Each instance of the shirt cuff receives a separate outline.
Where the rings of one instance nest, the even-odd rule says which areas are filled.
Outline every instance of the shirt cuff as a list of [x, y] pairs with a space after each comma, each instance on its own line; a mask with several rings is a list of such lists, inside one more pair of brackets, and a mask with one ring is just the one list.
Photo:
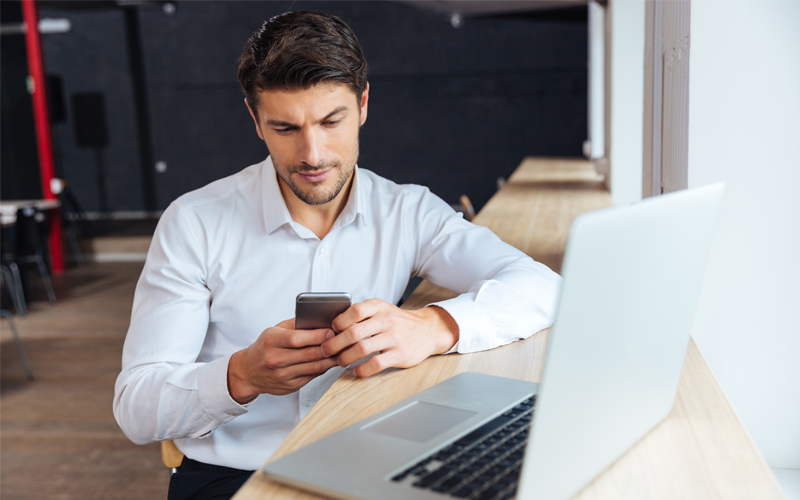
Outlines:
[[198, 370], [198, 393], [200, 402], [205, 413], [221, 424], [227, 423], [237, 417], [248, 412], [247, 407], [253, 403], [255, 399], [245, 404], [241, 405], [232, 399], [229, 393], [227, 381], [228, 366], [231, 354], [208, 363]]
[[472, 299], [475, 293], [468, 293], [445, 301], [433, 303], [428, 305], [440, 307], [449, 313], [456, 322], [459, 328], [459, 340], [447, 353], [455, 352], [468, 353], [491, 349], [495, 346], [493, 328], [488, 317]]

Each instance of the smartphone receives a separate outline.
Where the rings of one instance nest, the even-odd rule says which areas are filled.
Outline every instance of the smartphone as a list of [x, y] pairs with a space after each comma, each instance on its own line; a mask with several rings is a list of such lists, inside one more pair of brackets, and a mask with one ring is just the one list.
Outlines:
[[340, 292], [331, 292], [313, 293], [309, 292], [299, 294], [296, 299], [295, 329], [302, 330], [307, 330], [323, 328], [332, 328], [332, 321], [339, 315], [349, 308], [351, 304], [351, 297], [348, 293]]

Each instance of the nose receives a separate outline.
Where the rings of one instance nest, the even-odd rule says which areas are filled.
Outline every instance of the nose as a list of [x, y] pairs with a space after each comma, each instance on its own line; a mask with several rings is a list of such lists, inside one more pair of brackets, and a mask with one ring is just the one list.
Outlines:
[[300, 143], [299, 146], [299, 160], [304, 163], [310, 166], [315, 167], [319, 166], [323, 161], [325, 156], [324, 149], [324, 143], [318, 131], [311, 127], [302, 132], [299, 136]]

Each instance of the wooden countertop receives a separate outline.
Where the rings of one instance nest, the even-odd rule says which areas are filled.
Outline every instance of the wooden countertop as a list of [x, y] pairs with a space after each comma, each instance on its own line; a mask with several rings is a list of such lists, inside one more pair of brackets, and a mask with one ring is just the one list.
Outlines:
[[[690, 342], [673, 410], [667, 418], [574, 498], [579, 499], [785, 499], [774, 477], [742, 425], [694, 342]], [[580, 213], [613, 205], [612, 201], [590, 162], [582, 160], [527, 158], [475, 218], [474, 223], [489, 227], [502, 239], [559, 272], [571, 221]], [[356, 379], [348, 370], [328, 391], [281, 445], [270, 460], [276, 459], [354, 422], [378, 412], [403, 399], [463, 371], [472, 371], [539, 382], [542, 372], [550, 329], [538, 333], [526, 340], [488, 351], [464, 355], [434, 356], [412, 369], [386, 371], [366, 379]], [[234, 500], [269, 499], [315, 499], [319, 496], [269, 481], [261, 472], [256, 472], [235, 496]], [[451, 292], [424, 281], [402, 307], [412, 309], [455, 296]]]

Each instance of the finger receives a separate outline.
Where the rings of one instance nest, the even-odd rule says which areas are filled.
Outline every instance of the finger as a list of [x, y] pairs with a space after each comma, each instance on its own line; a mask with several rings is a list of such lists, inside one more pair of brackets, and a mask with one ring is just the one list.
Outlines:
[[369, 299], [369, 300], [351, 305], [347, 310], [335, 318], [332, 325], [334, 332], [342, 332], [351, 326], [375, 315], [383, 306], [389, 304], [379, 299]]
[[373, 357], [368, 361], [354, 368], [353, 373], [358, 377], [365, 378], [380, 372], [391, 367], [405, 367], [403, 361], [403, 356], [400, 351], [392, 349]]
[[292, 349], [297, 349], [309, 346], [318, 346], [334, 335], [330, 329], [317, 329], [315, 330], [279, 330], [270, 336], [271, 345], [281, 348]]
[[[400, 341], [397, 335], [390, 331], [381, 331], [368, 338], [361, 340], [339, 354], [338, 358], [340, 366], [347, 366], [370, 354], [392, 348], [397, 346]], [[376, 320], [378, 318], [373, 318], [367, 322]]]
[[353, 324], [337, 335], [322, 344], [322, 348], [329, 356], [340, 352], [366, 338], [380, 333], [385, 330], [385, 322], [380, 314], [368, 318], [360, 322]]
[[285, 329], [294, 330], [295, 328], [295, 321], [294, 317], [286, 320], [282, 321], [276, 325], [276, 327]]
[[284, 380], [289, 381], [308, 376], [317, 376], [338, 365], [335, 358], [324, 358], [316, 361], [292, 365], [280, 370], [278, 376]]
[[295, 349], [273, 348], [265, 353], [263, 362], [263, 366], [270, 370], [276, 370], [292, 366], [328, 358], [320, 346], [311, 346], [303, 348]]

